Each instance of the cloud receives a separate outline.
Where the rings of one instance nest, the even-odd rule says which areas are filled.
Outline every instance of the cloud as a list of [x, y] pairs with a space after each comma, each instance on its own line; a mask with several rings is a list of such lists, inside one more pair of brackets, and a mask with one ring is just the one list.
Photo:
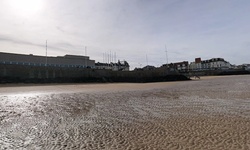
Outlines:
[[9, 42], [17, 44], [26, 45], [41, 46], [40, 44], [37, 44], [22, 40], [18, 39], [14, 38], [16, 37], [11, 37], [3, 35], [0, 34], [0, 41], [3, 42], [4, 41], [5, 42]]
[[[45, 49], [46, 45], [45, 40], [43, 44], [39, 43], [35, 43], [23, 40], [13, 37], [5, 36], [0, 34], [0, 42], [10, 43], [14, 43], [16, 45], [24, 45], [25, 48], [25, 46], [40, 47], [41, 49]], [[67, 52], [66, 48], [71, 49], [75, 47], [69, 43], [65, 42], [66, 43], [56, 43], [52, 45], [47, 46], [49, 49], [58, 51], [63, 52]], [[30, 53], [33, 51], [31, 50], [29, 53]]]
[[[248, 26], [250, 22], [248, 18], [250, 2], [246, 0], [239, 2], [232, 0], [223, 0], [219, 1], [213, 0], [208, 1], [192, 0], [188, 1], [176, 0], [158, 0], [154, 1], [146, 0], [133, 0], [129, 1], [111, 0], [95, 0], [87, 1], [77, 0], [73, 1], [65, 0], [53, 0], [55, 1], [44, 0], [43, 9], [32, 17], [18, 16], [13, 12], [2, 2], [0, 6], [1, 30], [0, 40], [5, 43], [4, 48], [8, 48], [10, 53], [13, 49], [24, 48], [27, 46], [38, 47], [37, 54], [44, 53], [44, 46], [46, 39], [48, 41], [52, 55], [79, 54], [84, 54], [84, 47], [87, 46], [88, 54], [93, 59], [99, 61], [103, 61], [103, 53], [111, 51], [116, 52], [119, 58], [128, 60], [132, 67], [136, 67], [140, 63], [146, 66], [146, 55], [148, 55], [149, 65], [156, 65], [166, 62], [165, 51], [165, 43], [169, 52], [169, 60], [172, 62], [186, 60], [193, 61], [195, 57], [209, 58], [212, 57], [223, 57], [234, 63], [247, 62], [247, 55], [250, 55], [247, 44], [243, 44], [250, 41], [250, 30]], [[245, 55], [234, 55], [243, 51]], [[31, 49], [27, 54], [32, 52]]]

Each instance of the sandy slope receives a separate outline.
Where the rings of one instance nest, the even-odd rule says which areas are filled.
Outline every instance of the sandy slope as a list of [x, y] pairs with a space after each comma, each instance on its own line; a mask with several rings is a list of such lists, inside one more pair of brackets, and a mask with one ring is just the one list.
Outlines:
[[126, 84], [87, 84], [65, 85], [23, 86], [0, 87], [0, 149], [158, 149], [226, 149], [250, 149], [250, 76], [226, 76], [228, 77], [210, 78], [204, 78], [200, 80], [170, 83]]

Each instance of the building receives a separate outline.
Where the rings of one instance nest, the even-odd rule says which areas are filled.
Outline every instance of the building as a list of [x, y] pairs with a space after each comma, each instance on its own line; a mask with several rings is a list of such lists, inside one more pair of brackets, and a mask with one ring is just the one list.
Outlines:
[[250, 71], [250, 64], [244, 64], [242, 65], [244, 69], [245, 70]]
[[224, 58], [214, 58], [207, 60], [201, 60], [201, 58], [197, 58], [196, 57], [195, 62], [191, 62], [190, 65], [190, 69], [193, 70], [215, 70], [219, 69], [223, 70], [231, 68], [231, 64], [223, 59]]
[[144, 70], [155, 70], [156, 68], [156, 67], [149, 65], [146, 66], [141, 69]]
[[95, 68], [98, 69], [109, 69], [115, 71], [129, 71], [129, 67], [130, 67], [127, 61], [119, 61], [119, 59], [117, 63], [111, 63], [113, 62], [109, 63], [99, 63], [101, 62], [95, 63]]
[[104, 63], [98, 62], [96, 63], [95, 64], [95, 69], [112, 69], [111, 65], [108, 63]]
[[95, 62], [94, 60], [90, 60], [88, 56], [74, 55], [69, 55], [53, 57], [39, 56], [31, 54], [29, 55], [20, 54], [6, 53], [0, 52], [0, 63], [3, 64], [10, 64], [21, 65], [38, 66], [42, 66], [61, 67], [67, 67], [86, 68], [94, 68], [95, 66]]
[[167, 68], [174, 69], [180, 71], [188, 71], [189, 69], [189, 62], [187, 61], [182, 61], [184, 62], [179, 62], [167, 64], [162, 65], [165, 66], [169, 67]]

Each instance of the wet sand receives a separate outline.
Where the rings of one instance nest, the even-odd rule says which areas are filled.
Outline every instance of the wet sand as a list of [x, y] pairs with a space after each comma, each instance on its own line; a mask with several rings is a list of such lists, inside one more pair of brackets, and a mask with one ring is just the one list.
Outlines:
[[176, 82], [136, 84], [129, 83], [109, 84], [77, 84], [30, 86], [1, 85], [0, 90], [0, 149], [108, 149], [134, 150], [137, 149], [153, 149], [157, 150], [164, 149], [187, 149], [198, 150], [203, 149], [207, 150], [212, 149], [216, 150], [221, 149], [234, 150], [239, 149], [246, 150], [250, 148], [250, 76], [226, 76], [222, 77], [204, 78], [200, 80]]

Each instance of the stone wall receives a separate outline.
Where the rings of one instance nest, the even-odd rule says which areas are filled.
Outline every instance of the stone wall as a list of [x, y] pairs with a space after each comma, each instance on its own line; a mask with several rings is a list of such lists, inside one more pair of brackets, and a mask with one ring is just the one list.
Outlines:
[[38, 83], [61, 82], [151, 82], [168, 81], [183, 80], [187, 80], [186, 77], [174, 71], [167, 71], [166, 69], [162, 68], [157, 69], [153, 70], [137, 71], [118, 71], [104, 70], [77, 68], [73, 68], [51, 67], [36, 66], [14, 65], [8, 65], [0, 64], [0, 83], [10, 83], [15, 82], [13, 83], [19, 82], [24, 83], [22, 82], [34, 83], [38, 82]]

